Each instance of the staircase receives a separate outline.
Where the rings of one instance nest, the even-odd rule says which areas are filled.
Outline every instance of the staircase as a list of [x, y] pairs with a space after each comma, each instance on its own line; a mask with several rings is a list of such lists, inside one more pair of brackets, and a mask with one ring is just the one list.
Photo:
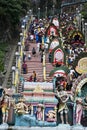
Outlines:
[[[37, 47], [36, 43], [30, 43], [29, 51], [24, 51], [26, 52], [26, 56], [27, 70], [27, 74], [23, 74], [23, 76], [26, 82], [33, 73], [33, 71], [35, 71], [37, 76], [37, 81], [42, 82], [43, 80], [43, 67], [41, 62], [41, 58], [40, 54], [36, 54], [36, 56], [33, 56], [32, 53], [32, 49], [34, 46], [36, 50], [37, 48]], [[28, 57], [28, 54], [31, 54], [31, 58], [29, 61]]]
[[[33, 55], [32, 57], [32, 49], [34, 46], [36, 50], [37, 48], [37, 44], [35, 43], [30, 43], [29, 51], [25, 51], [26, 53], [26, 58], [27, 68], [28, 66], [27, 70], [27, 74], [23, 74], [23, 76], [26, 82], [33, 73], [33, 71], [35, 71], [37, 76], [37, 81], [39, 82], [43, 82], [43, 63], [41, 63], [41, 55], [40, 54], [36, 54], [35, 58]], [[49, 63], [48, 57], [48, 53], [46, 53], [46, 81], [48, 82], [52, 82], [52, 78], [54, 77], [49, 77], [49, 75], [50, 71], [54, 68], [53, 67], [51, 63]], [[28, 56], [29, 52], [31, 54], [31, 58], [29, 61]]]

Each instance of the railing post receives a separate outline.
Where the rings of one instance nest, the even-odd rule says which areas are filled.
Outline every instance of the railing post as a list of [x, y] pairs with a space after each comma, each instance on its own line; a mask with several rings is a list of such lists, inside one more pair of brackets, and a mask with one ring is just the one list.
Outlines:
[[15, 66], [12, 66], [12, 88], [16, 93], [15, 88], [15, 68], [16, 70]]

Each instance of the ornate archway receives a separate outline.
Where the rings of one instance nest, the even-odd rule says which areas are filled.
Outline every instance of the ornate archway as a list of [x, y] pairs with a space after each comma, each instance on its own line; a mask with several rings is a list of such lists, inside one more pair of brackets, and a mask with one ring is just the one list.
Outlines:
[[87, 73], [85, 74], [83, 74], [77, 78], [77, 81], [76, 79], [72, 86], [72, 90], [71, 88], [73, 96], [76, 97], [79, 92], [80, 94], [82, 87], [83, 87], [86, 82], [87, 84]]

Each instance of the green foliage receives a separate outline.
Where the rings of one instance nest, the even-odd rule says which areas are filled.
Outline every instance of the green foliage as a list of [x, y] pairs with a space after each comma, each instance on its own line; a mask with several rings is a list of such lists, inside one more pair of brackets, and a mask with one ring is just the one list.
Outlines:
[[0, 51], [0, 71], [3, 71], [4, 69], [4, 60], [3, 62], [4, 55], [3, 51]]
[[81, 13], [84, 18], [87, 19], [87, 3], [84, 4], [84, 5]]
[[2, 30], [2, 32], [0, 32], [0, 35], [3, 36], [6, 31], [9, 30], [9, 34], [8, 35], [12, 36], [10, 37], [14, 36], [15, 29], [16, 30], [18, 30], [20, 23], [21, 16], [22, 17], [24, 17], [29, 8], [30, 4], [30, 1], [28, 0], [0, 0], [0, 30]]
[[6, 52], [8, 45], [7, 43], [0, 43], [0, 72], [3, 71], [4, 71], [4, 58], [6, 54]]

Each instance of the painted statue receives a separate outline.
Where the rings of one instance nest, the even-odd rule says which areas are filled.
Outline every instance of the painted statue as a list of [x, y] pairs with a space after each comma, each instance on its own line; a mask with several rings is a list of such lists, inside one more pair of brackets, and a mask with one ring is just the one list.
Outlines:
[[85, 98], [84, 98], [82, 103], [83, 107], [83, 117], [87, 117], [87, 96], [86, 94]]
[[43, 120], [43, 104], [38, 104], [36, 112], [36, 119], [39, 121]]
[[54, 110], [49, 110], [47, 114], [46, 113], [47, 119], [47, 121], [56, 121], [56, 111]]
[[4, 120], [2, 108], [4, 103], [5, 91], [1, 86], [0, 88], [0, 124], [4, 122]]
[[16, 107], [16, 113], [19, 114], [23, 114], [28, 113], [28, 108], [26, 104], [24, 103], [24, 99], [20, 98], [18, 103], [17, 103], [15, 107]]
[[[68, 124], [68, 112], [69, 110], [68, 109], [67, 102], [69, 98], [69, 96], [66, 91], [62, 90], [61, 91], [57, 91], [57, 95], [56, 95], [59, 99], [59, 106], [58, 111], [60, 114], [61, 123], [64, 124], [64, 117], [65, 119], [66, 124]], [[65, 113], [65, 118], [64, 116]]]
[[81, 120], [83, 111], [82, 100], [81, 98], [77, 98], [76, 101], [76, 124], [81, 124]]
[[2, 106], [3, 119], [3, 123], [6, 123], [8, 118], [8, 110], [9, 100], [8, 96], [5, 95], [4, 98]]

